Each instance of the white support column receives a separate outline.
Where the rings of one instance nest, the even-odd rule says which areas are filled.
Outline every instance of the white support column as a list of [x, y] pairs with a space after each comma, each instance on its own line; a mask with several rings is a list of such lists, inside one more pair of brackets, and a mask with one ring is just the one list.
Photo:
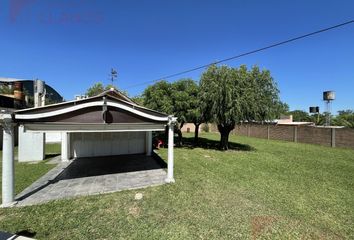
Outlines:
[[173, 183], [175, 182], [174, 177], [174, 155], [173, 151], [174, 145], [174, 126], [176, 119], [171, 116], [169, 116], [168, 131], [168, 165], [166, 182], [169, 183]]
[[146, 142], [145, 140], [146, 146], [146, 156], [151, 156], [152, 148], [152, 131], [147, 131], [146, 134]]
[[61, 160], [64, 161], [69, 161], [70, 157], [70, 133], [66, 132], [62, 132], [62, 136], [61, 149]]
[[3, 130], [3, 145], [2, 168], [2, 207], [8, 207], [14, 204], [14, 195], [15, 197], [14, 188], [14, 132], [13, 125], [10, 119], [4, 119]]

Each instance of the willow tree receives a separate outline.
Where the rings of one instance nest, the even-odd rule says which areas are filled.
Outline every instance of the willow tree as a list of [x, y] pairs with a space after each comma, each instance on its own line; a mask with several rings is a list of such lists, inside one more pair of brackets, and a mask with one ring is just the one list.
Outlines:
[[247, 72], [247, 79], [246, 83], [247, 89], [251, 89], [246, 96], [246, 102], [247, 106], [245, 109], [247, 112], [247, 116], [246, 120], [251, 121], [255, 121], [263, 123], [268, 120], [272, 120], [280, 118], [280, 115], [288, 112], [289, 108], [287, 104], [282, 102], [279, 97], [279, 91], [276, 83], [273, 79], [269, 70], [260, 70], [258, 66], [254, 66]]
[[212, 65], [203, 73], [200, 81], [201, 103], [202, 111], [206, 119], [216, 124], [221, 136], [220, 141], [220, 147], [223, 151], [228, 149], [229, 134], [234, 129], [236, 124], [245, 121], [263, 121], [268, 119], [272, 119], [279, 107], [280, 102], [279, 97], [279, 92], [276, 84], [271, 76], [269, 71], [265, 70], [260, 71], [255, 65], [249, 72], [246, 66], [243, 65], [238, 68], [233, 68], [226, 66], [219, 66]]

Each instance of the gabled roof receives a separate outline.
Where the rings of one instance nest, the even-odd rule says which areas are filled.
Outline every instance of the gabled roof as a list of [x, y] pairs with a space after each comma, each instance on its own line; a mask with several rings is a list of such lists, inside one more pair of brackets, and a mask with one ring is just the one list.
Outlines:
[[129, 102], [133, 104], [137, 105], [133, 100], [128, 97], [123, 93], [118, 90], [117, 90], [113, 88], [109, 90], [107, 90], [105, 91], [98, 95], [98, 96], [102, 96], [109, 95], [112, 97], [114, 97], [121, 100]]
[[104, 92], [96, 96], [84, 99], [77, 100], [54, 104], [36, 108], [32, 108], [15, 111], [13, 117], [15, 122], [26, 123], [37, 123], [41, 122], [52, 123], [64, 123], [87, 124], [118, 123], [168, 123], [168, 115], [146, 108], [140, 106], [135, 103], [129, 98], [120, 92], [113, 89]]

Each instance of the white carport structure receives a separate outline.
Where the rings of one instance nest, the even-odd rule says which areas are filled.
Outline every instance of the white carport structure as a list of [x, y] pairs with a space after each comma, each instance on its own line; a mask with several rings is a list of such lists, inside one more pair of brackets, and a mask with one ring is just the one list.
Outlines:
[[25, 132], [62, 132], [62, 160], [66, 161], [72, 158], [80, 157], [103, 156], [126, 154], [138, 154], [145, 153], [150, 156], [152, 149], [152, 131], [165, 131], [166, 126], [168, 126], [168, 162], [166, 183], [174, 182], [173, 169], [173, 150], [174, 126], [176, 118], [139, 106], [118, 91], [113, 90], [109, 90], [95, 97], [36, 108], [21, 110], [10, 113], [1, 113], [0, 118], [3, 129], [2, 189], [2, 207], [11, 206], [14, 202], [14, 187], [15, 183], [14, 174], [14, 125], [22, 126]]

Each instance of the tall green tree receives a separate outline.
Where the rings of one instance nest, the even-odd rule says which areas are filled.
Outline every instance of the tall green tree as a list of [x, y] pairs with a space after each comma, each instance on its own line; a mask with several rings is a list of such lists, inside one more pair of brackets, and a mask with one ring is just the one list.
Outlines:
[[305, 121], [309, 121], [312, 122], [316, 125], [324, 125], [326, 121], [326, 116], [325, 114], [318, 113], [314, 114], [310, 114], [309, 116], [309, 119]]
[[338, 111], [338, 115], [334, 117], [334, 118], [332, 121], [332, 125], [343, 126], [350, 128], [354, 128], [354, 111], [352, 110], [340, 110], [342, 111]]
[[289, 106], [288, 104], [281, 101], [279, 101], [278, 104], [277, 104], [274, 106], [275, 110], [275, 115], [274, 119], [280, 119], [281, 116], [284, 115], [288, 114], [289, 110]]
[[285, 114], [288, 115], [292, 115], [293, 121], [300, 122], [312, 122], [316, 125], [324, 125], [326, 120], [326, 116], [325, 113], [321, 114], [322, 113], [310, 114], [308, 112], [301, 110], [292, 110], [294, 111], [289, 111]]
[[[143, 95], [144, 103], [143, 105], [149, 108], [169, 114], [176, 116], [178, 120], [178, 124], [175, 130], [179, 137], [177, 142], [182, 145], [182, 134], [181, 129], [186, 122], [193, 122], [196, 126], [196, 130], [199, 129], [199, 125], [201, 124], [200, 104], [198, 99], [199, 95], [199, 86], [191, 79], [181, 79], [171, 83], [164, 81], [160, 81], [150, 86], [145, 89]], [[195, 136], [195, 141], [198, 137], [198, 131], [196, 131]]]
[[[171, 83], [168, 82], [164, 80], [161, 80], [152, 85], [148, 86], [144, 91], [142, 95], [143, 99], [143, 105], [148, 108], [161, 112], [171, 115], [174, 111], [172, 97], [172, 92], [173, 92]], [[175, 125], [175, 131], [178, 135], [178, 140], [177, 144], [181, 144], [182, 138], [182, 133], [179, 127]], [[167, 140], [167, 130], [165, 133], [165, 143]]]
[[211, 65], [202, 75], [200, 85], [202, 112], [204, 113], [205, 119], [216, 123], [219, 132], [221, 136], [220, 141], [220, 148], [227, 151], [228, 145], [229, 133], [234, 129], [236, 124], [245, 121], [262, 121], [273, 118], [277, 111], [276, 107], [281, 103], [279, 96], [279, 91], [276, 84], [271, 76], [269, 71], [265, 70], [260, 71], [258, 67], [253, 67], [250, 71], [243, 65], [238, 68], [233, 68], [226, 66], [217, 67], [219, 66]]
[[191, 79], [181, 79], [171, 84], [173, 92], [171, 96], [173, 103], [173, 111], [175, 116], [179, 118], [180, 128], [182, 128], [185, 122], [192, 122], [195, 126], [195, 132], [194, 141], [196, 145], [198, 142], [199, 127], [202, 122], [202, 116], [200, 106], [199, 91], [199, 87], [197, 83]]
[[200, 87], [194, 82], [190, 89], [190, 106], [187, 115], [188, 122], [192, 122], [195, 126], [194, 139], [194, 145], [198, 145], [199, 132], [199, 128], [202, 123], [205, 122], [205, 117], [202, 111], [201, 95], [200, 91]]
[[88, 97], [92, 97], [97, 95], [103, 92], [104, 91], [105, 91], [104, 85], [100, 82], [96, 83], [87, 89], [86, 94]]
[[297, 121], [302, 122], [310, 121], [311, 119], [311, 118], [308, 112], [301, 110], [292, 110], [294, 111], [289, 111], [288, 114], [293, 116], [293, 121]]
[[171, 96], [172, 94], [172, 87], [170, 83], [164, 80], [163, 80], [147, 87], [144, 91], [142, 95], [143, 97], [143, 105], [148, 108], [168, 114], [173, 114], [173, 104]]
[[105, 86], [100, 82], [96, 82], [98, 83], [95, 83], [90, 87], [87, 89], [85, 94], [89, 97], [92, 97], [97, 95], [107, 90], [113, 89], [112, 88], [117, 90], [124, 94], [126, 96], [128, 96], [128, 92], [123, 90], [120, 90], [115, 86], [111, 84], [109, 84]]
[[[253, 88], [248, 92], [250, 92], [248, 98], [252, 97], [254, 99], [248, 99], [251, 100], [246, 102], [250, 103], [248, 108], [253, 110], [249, 115], [250, 121], [255, 120], [260, 122], [264, 122], [266, 120], [272, 120], [280, 117], [281, 114], [288, 110], [288, 105], [280, 101], [279, 96], [279, 91], [276, 84], [273, 79], [269, 70], [260, 70], [258, 66], [253, 66], [248, 74], [246, 85], [247, 85], [248, 89]], [[252, 104], [251, 102], [252, 100], [258, 104]]]
[[133, 97], [131, 97], [131, 100], [135, 102], [137, 104], [141, 106], [144, 106], [144, 99], [142, 95], [137, 95]]

